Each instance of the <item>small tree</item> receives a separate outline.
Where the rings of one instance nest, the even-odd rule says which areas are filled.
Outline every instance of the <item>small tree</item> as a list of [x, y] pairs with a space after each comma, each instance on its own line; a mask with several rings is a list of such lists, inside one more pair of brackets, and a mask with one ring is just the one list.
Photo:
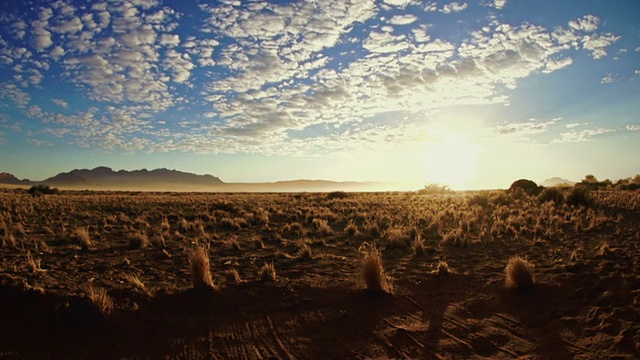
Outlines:
[[598, 181], [594, 175], [588, 174], [590, 175], [586, 175], [584, 179], [581, 181], [584, 183], [594, 183], [598, 182]]

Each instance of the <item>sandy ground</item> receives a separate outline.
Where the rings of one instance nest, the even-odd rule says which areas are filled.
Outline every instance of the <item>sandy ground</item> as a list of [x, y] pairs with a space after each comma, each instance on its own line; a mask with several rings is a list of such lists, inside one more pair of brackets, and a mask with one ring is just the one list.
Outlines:
[[[574, 209], [566, 209], [562, 224], [556, 230], [534, 235], [521, 228], [516, 235], [505, 232], [486, 242], [477, 235], [480, 221], [498, 221], [484, 216], [479, 208], [470, 208], [466, 197], [422, 197], [400, 194], [355, 194], [343, 199], [328, 199], [325, 194], [216, 195], [120, 194], [67, 194], [35, 198], [7, 191], [0, 202], [4, 234], [0, 268], [0, 358], [192, 359], [337, 358], [444, 358], [639, 359], [640, 351], [639, 210], [601, 206], [602, 221], [594, 226], [580, 226], [568, 216]], [[420, 215], [420, 208], [474, 214], [475, 224], [467, 226], [469, 244], [457, 247], [426, 230], [431, 217]], [[394, 294], [376, 294], [366, 291], [361, 279], [362, 255], [358, 250], [364, 242], [381, 245], [385, 269], [393, 281]], [[391, 246], [383, 230], [378, 234], [366, 230], [374, 218], [383, 227], [386, 222], [424, 233], [425, 254], [415, 254], [412, 247]], [[196, 244], [207, 244], [216, 289], [193, 289], [187, 253]], [[504, 269], [509, 257], [520, 255], [535, 265], [536, 286], [527, 290], [506, 289]], [[106, 289], [116, 308], [108, 317], [96, 311], [84, 295], [89, 287]], [[73, 236], [73, 228], [88, 227], [93, 243], [84, 251]], [[275, 281], [261, 281], [257, 272], [265, 262], [273, 262], [277, 273]], [[131, 247], [130, 235], [142, 231], [149, 235], [150, 245], [144, 248]], [[514, 212], [537, 211], [535, 205], [510, 204]], [[359, 234], [349, 235], [346, 229], [350, 219], [360, 225]], [[331, 231], [320, 231], [312, 219], [325, 219]], [[436, 271], [439, 260], [446, 259], [450, 272], [443, 274]], [[136, 288], [127, 277], [136, 274], [146, 289]], [[28, 268], [27, 254], [40, 262], [36, 270]], [[231, 280], [225, 272], [236, 269], [242, 281]], [[311, 249], [311, 256], [299, 255], [303, 243]], [[222, 222], [223, 218], [236, 219], [240, 227]], [[162, 218], [166, 218], [171, 229], [161, 229]], [[164, 232], [164, 246], [153, 236]], [[292, 229], [290, 224], [298, 222], [303, 229]], [[192, 225], [180, 228], [181, 219]], [[16, 244], [11, 244], [7, 234], [12, 234]]]

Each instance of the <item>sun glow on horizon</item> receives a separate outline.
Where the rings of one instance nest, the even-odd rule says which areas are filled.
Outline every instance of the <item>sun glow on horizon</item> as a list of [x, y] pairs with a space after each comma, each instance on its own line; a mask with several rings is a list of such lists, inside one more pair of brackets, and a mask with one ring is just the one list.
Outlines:
[[478, 155], [481, 150], [480, 146], [470, 137], [463, 134], [447, 133], [440, 140], [427, 143], [423, 154], [423, 164], [425, 175], [429, 182], [443, 184], [445, 184], [455, 189], [460, 189], [465, 187], [476, 178], [477, 163]]

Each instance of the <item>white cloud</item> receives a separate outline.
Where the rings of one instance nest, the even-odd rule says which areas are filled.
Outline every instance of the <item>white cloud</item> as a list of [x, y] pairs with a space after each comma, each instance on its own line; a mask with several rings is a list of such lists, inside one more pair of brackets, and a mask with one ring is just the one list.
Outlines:
[[177, 46], [180, 44], [180, 40], [179, 35], [175, 34], [162, 34], [159, 41], [160, 45], [167, 46]]
[[390, 24], [397, 25], [406, 25], [414, 23], [418, 19], [417, 16], [410, 14], [406, 14], [404, 15], [396, 15], [392, 17], [389, 21]]
[[507, 0], [494, 0], [493, 2], [493, 6], [497, 9], [503, 9], [507, 2]]
[[568, 24], [570, 28], [578, 31], [591, 32], [596, 30], [601, 22], [599, 18], [595, 16], [591, 15], [586, 15], [574, 21], [570, 21]]
[[468, 6], [468, 4], [466, 3], [450, 2], [452, 3], [445, 4], [441, 10], [439, 10], [445, 14], [448, 14], [454, 12], [459, 12], [465, 10]]
[[560, 134], [560, 139], [555, 139], [552, 143], [577, 142], [583, 142], [591, 140], [593, 137], [615, 131], [614, 129], [602, 128], [597, 128], [595, 129], [588, 129], [577, 131], [572, 131]]
[[626, 125], [626, 129], [630, 131], [640, 131], [640, 124], [629, 124], [631, 125]]
[[61, 99], [54, 99], [56, 98], [52, 99], [52, 102], [59, 106], [64, 108], [67, 109], [69, 105], [67, 102]]
[[602, 78], [601, 83], [602, 84], [608, 84], [612, 83], [616, 81], [616, 76], [610, 73], [608, 73]]
[[385, 4], [386, 4], [402, 8], [404, 8], [408, 5], [412, 3], [412, 0], [383, 0]]
[[79, 17], [74, 17], [66, 21], [62, 21], [53, 28], [55, 32], [64, 34], [69, 33], [77, 33], [83, 29], [83, 25]]
[[519, 123], [512, 123], [504, 125], [500, 125], [495, 128], [495, 130], [498, 134], [505, 135], [515, 134], [518, 135], [528, 135], [542, 133], [548, 131], [551, 126], [555, 124], [558, 120], [554, 119], [550, 121], [544, 122], [540, 122], [533, 119], [528, 120], [530, 121]]
[[591, 51], [592, 57], [595, 59], [600, 59], [607, 55], [607, 47], [614, 43], [618, 41], [622, 37], [609, 34], [605, 34], [587, 35], [581, 40], [583, 48]]

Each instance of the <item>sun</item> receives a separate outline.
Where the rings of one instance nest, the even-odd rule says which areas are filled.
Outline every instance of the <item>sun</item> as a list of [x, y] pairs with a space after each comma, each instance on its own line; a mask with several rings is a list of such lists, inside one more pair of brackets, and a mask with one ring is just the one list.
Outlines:
[[455, 189], [463, 187], [475, 178], [477, 161], [480, 148], [474, 141], [464, 134], [446, 134], [436, 141], [431, 141], [426, 144], [423, 157], [423, 163], [425, 175], [429, 182], [444, 184], [449, 186]]

